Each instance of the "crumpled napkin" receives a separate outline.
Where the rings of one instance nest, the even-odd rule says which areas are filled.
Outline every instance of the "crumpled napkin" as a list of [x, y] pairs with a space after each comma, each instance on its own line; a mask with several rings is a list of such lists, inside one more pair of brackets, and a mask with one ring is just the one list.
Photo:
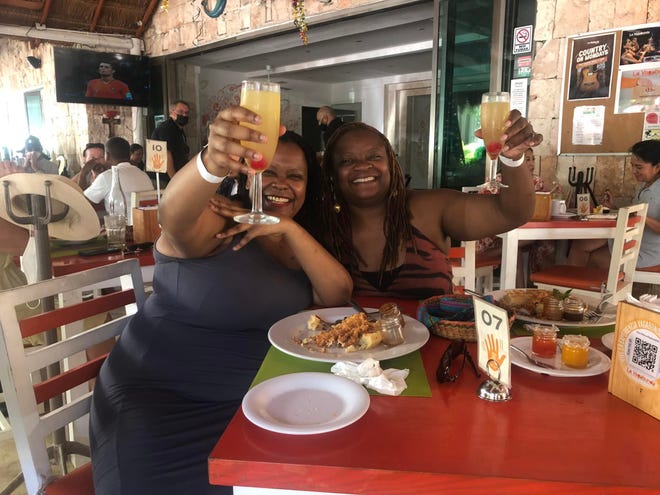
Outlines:
[[405, 381], [409, 373], [409, 369], [405, 369], [401, 370], [393, 368], [382, 370], [378, 361], [368, 357], [366, 360], [360, 363], [345, 361], [341, 361], [334, 364], [331, 369], [332, 373], [339, 376], [345, 377], [355, 382], [363, 385], [382, 394], [398, 396], [408, 387]]

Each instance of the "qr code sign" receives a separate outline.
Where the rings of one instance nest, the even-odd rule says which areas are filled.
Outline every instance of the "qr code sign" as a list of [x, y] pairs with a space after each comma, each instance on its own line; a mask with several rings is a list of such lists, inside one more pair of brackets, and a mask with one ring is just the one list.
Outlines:
[[635, 337], [633, 343], [632, 362], [638, 366], [650, 372], [654, 372], [658, 361], [658, 345], [639, 337]]

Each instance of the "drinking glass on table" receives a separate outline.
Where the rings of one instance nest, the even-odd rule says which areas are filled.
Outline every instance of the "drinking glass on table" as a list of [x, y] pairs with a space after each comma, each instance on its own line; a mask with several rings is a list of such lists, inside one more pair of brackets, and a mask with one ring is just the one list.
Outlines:
[[507, 187], [509, 186], [496, 182], [498, 159], [502, 146], [500, 139], [504, 132], [504, 126], [510, 113], [509, 96], [509, 92], [490, 92], [482, 94], [481, 109], [481, 126], [482, 138], [486, 147], [488, 163], [487, 165], [488, 179], [484, 186]]
[[272, 216], [263, 213], [262, 202], [262, 173], [270, 164], [274, 155], [278, 142], [280, 126], [280, 88], [278, 83], [252, 80], [247, 80], [242, 82], [240, 105], [262, 116], [262, 123], [258, 125], [244, 122], [240, 124], [256, 130], [268, 137], [266, 143], [241, 141], [242, 145], [259, 152], [264, 157], [260, 161], [250, 160], [249, 165], [255, 172], [252, 183], [252, 210], [248, 213], [235, 216], [234, 220], [240, 223], [255, 224], [274, 224], [279, 222], [279, 218]]

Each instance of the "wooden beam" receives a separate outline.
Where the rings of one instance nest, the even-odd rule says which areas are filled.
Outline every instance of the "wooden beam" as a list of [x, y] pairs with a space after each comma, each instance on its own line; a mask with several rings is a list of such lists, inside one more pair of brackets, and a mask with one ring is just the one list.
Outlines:
[[44, 6], [41, 18], [40, 20], [40, 24], [46, 25], [46, 22], [52, 2], [52, 0], [45, 0]]
[[141, 20], [141, 24], [136, 31], [135, 37], [140, 39], [146, 27], [147, 23], [148, 23], [159, 0], [151, 0]]
[[104, 0], [99, 0], [96, 8], [94, 14], [92, 21], [90, 25], [89, 30], [91, 32], [95, 32], [97, 24], [101, 14], [101, 12], [103, 8]]

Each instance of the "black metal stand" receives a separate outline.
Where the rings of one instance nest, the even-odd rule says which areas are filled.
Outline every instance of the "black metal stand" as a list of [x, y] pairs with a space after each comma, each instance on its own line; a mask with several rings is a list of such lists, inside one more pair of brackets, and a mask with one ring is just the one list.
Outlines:
[[576, 172], [576, 167], [569, 167], [569, 174], [568, 183], [573, 187], [568, 196], [566, 203], [568, 207], [576, 207], [576, 200], [577, 194], [583, 193], [586, 190], [590, 195], [591, 200], [594, 206], [599, 206], [591, 187], [594, 177], [594, 167], [590, 167], [586, 169], [586, 174], [582, 171]]

